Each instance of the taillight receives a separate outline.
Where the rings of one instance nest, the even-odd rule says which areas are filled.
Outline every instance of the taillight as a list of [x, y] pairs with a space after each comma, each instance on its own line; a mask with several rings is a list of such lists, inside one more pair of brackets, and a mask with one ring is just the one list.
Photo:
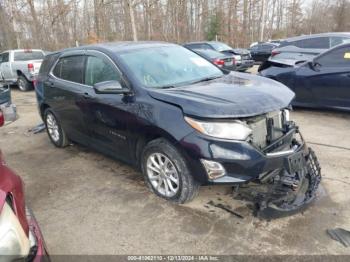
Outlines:
[[224, 66], [225, 63], [224, 60], [220, 59], [215, 59], [213, 62], [214, 64], [220, 67]]
[[33, 73], [34, 71], [34, 65], [31, 63], [30, 63], [26, 66], [28, 66], [28, 69], [29, 73]]
[[4, 125], [5, 121], [3, 112], [0, 110], [0, 127]]
[[278, 51], [276, 51], [272, 50], [271, 55], [273, 57], [279, 54], [281, 53]]

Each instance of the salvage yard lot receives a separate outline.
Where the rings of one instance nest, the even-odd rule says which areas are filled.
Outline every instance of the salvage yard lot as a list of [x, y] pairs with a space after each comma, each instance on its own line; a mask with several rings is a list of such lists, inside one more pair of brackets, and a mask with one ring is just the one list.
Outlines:
[[[37, 109], [34, 92], [23, 93], [14, 88], [12, 94], [14, 103], [18, 106], [19, 120], [0, 129], [0, 147], [9, 165], [24, 179], [27, 199], [37, 218], [42, 230], [50, 253], [55, 254], [293, 254], [350, 254], [350, 249], [347, 249], [327, 236], [326, 229], [340, 227], [350, 230], [350, 136], [350, 114], [337, 112], [297, 109], [292, 114], [292, 118], [298, 123], [305, 138], [315, 150], [320, 161], [324, 178], [316, 201], [308, 210], [293, 216], [269, 221], [256, 218], [244, 202], [232, 199], [230, 187], [203, 187], [195, 200], [189, 204], [177, 206], [159, 198], [147, 190], [140, 172], [125, 164], [76, 145], [63, 149], [57, 149], [51, 144], [45, 132], [34, 134], [27, 131], [41, 122]], [[244, 218], [240, 218], [226, 211], [208, 204], [210, 201], [228, 206]]]

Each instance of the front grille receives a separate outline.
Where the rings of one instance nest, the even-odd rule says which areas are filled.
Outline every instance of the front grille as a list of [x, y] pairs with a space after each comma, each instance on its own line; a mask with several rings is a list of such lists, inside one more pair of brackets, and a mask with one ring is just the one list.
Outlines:
[[275, 111], [277, 112], [272, 112], [262, 116], [260, 116], [247, 120], [247, 123], [252, 130], [251, 143], [258, 148], [262, 149], [266, 147], [271, 143], [279, 138], [284, 135], [283, 129], [284, 125], [284, 121], [282, 111]]

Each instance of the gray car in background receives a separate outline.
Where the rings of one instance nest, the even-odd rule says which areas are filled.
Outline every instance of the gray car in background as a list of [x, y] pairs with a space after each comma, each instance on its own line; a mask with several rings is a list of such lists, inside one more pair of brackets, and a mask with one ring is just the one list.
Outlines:
[[312, 56], [316, 56], [333, 47], [342, 44], [350, 42], [350, 33], [323, 33], [321, 34], [305, 35], [291, 38], [283, 40], [278, 47], [274, 49], [271, 56], [269, 60], [271, 61], [284, 59], [291, 60], [299, 60], [305, 57], [308, 59]]
[[243, 72], [250, 68], [254, 66], [254, 61], [251, 56], [249, 50], [241, 48], [233, 48], [224, 43], [216, 41], [210, 41], [206, 42], [193, 42], [184, 44], [183, 46], [191, 50], [207, 49], [212, 50], [219, 52], [228, 56], [232, 56], [235, 60], [235, 62], [236, 70], [239, 71]]
[[350, 33], [324, 33], [320, 34], [306, 35], [294, 37], [283, 40], [277, 48], [273, 49], [270, 58], [260, 66], [259, 71], [261, 71], [275, 65], [281, 66], [284, 65], [295, 65], [307, 61], [311, 61], [315, 57], [320, 54], [335, 46], [346, 43], [350, 42]]

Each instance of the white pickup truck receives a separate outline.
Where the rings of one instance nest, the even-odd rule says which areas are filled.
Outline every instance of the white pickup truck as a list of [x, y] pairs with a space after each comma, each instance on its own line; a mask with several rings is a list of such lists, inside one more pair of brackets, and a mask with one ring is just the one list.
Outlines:
[[0, 81], [5, 83], [12, 84], [17, 84], [21, 91], [27, 91], [33, 88], [33, 82], [35, 78], [39, 71], [42, 62], [44, 58], [45, 54], [42, 50], [34, 49], [20, 49], [16, 50], [10, 50], [0, 53]]

